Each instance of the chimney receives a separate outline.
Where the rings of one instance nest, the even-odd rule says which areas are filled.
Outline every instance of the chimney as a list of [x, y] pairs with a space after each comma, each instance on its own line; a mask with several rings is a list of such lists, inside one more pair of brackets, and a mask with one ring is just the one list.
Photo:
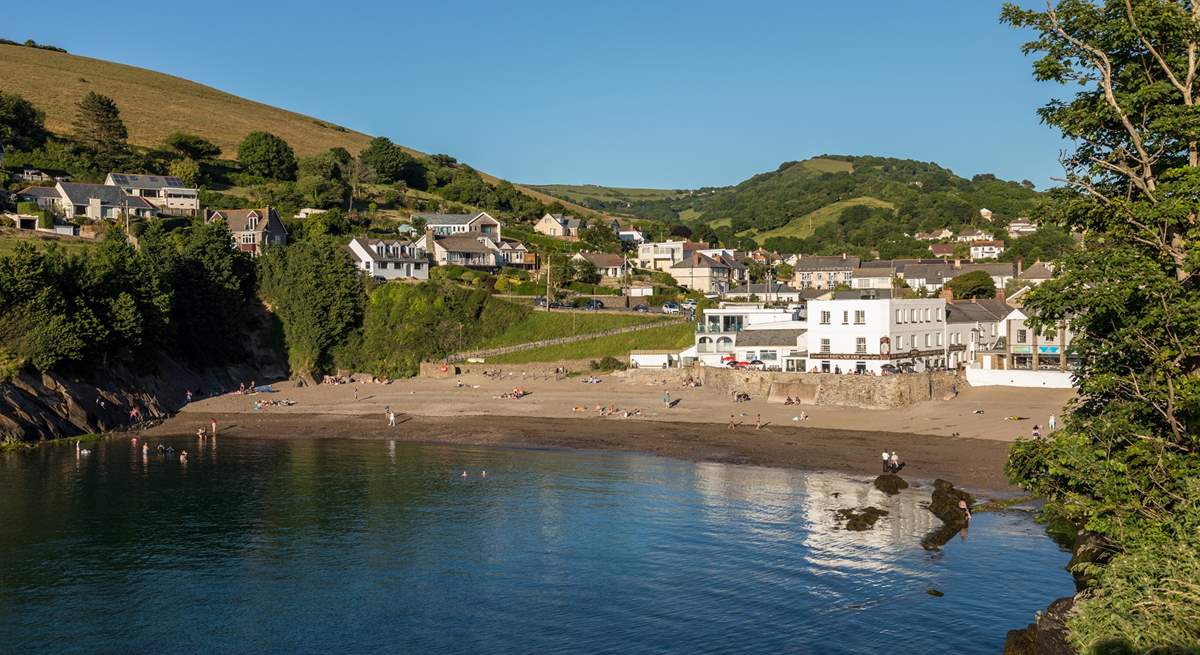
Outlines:
[[1002, 302], [1006, 302], [1006, 294], [1004, 288], [998, 288], [995, 295], [995, 299]]
[[954, 299], [954, 295], [953, 291], [950, 287], [943, 286], [940, 293], [941, 298], [948, 302], [952, 302]]
[[1023, 271], [1023, 258], [1019, 256], [1015, 259], [1016, 269], [1016, 274], [1019, 278]]
[[843, 261], [847, 259], [847, 253], [845, 252], [844, 251], [841, 255], [841, 257]]

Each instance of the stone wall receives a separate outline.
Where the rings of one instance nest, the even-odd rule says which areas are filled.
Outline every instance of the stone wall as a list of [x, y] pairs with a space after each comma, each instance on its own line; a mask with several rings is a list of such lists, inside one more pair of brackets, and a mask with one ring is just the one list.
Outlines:
[[[460, 375], [498, 372], [506, 377], [510, 374], [524, 376], [556, 376], [556, 369], [564, 369], [569, 373], [590, 372], [591, 360], [584, 360], [567, 360], [555, 362], [546, 362], [519, 364], [473, 364], [461, 362], [445, 364], [439, 363], [421, 363], [419, 376], [423, 378], [444, 379]], [[447, 370], [442, 371], [443, 365]]]
[[451, 362], [460, 362], [467, 359], [476, 358], [484, 359], [505, 354], [546, 347], [585, 341], [597, 338], [662, 327], [679, 322], [683, 319], [669, 319], [667, 320], [649, 322], [590, 333], [523, 343], [511, 346], [460, 353], [449, 357]]

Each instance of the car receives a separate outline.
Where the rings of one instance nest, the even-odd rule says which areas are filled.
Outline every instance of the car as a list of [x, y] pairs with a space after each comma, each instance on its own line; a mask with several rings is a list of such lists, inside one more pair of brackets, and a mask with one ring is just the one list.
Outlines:
[[533, 298], [533, 305], [539, 307], [546, 307], [546, 298], [541, 296], [537, 296]]
[[563, 308], [568, 306], [556, 300], [549, 301], [548, 307], [552, 309], [555, 308]]
[[595, 299], [591, 299], [585, 304], [585, 309], [590, 310], [597, 310], [602, 309], [605, 307], [602, 301]]
[[644, 304], [639, 304], [633, 307], [633, 311], [641, 313], [647, 313], [651, 310], [648, 305], [643, 303]]
[[683, 301], [682, 306], [685, 309], [694, 310], [697, 306], [697, 302], [694, 298], [689, 298]]
[[680, 306], [673, 301], [667, 301], [662, 305], [662, 309], [663, 313], [670, 314], [676, 314], [680, 312]]

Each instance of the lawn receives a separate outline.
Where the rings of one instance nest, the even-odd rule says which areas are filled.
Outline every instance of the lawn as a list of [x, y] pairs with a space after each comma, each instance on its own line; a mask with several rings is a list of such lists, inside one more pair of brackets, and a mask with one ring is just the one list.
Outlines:
[[56, 244], [70, 252], [93, 247], [97, 242], [92, 240], [68, 237], [59, 237], [43, 233], [35, 233], [27, 231], [17, 231], [9, 229], [0, 229], [0, 255], [11, 253], [19, 243], [30, 243], [38, 247], [46, 247], [52, 244]]
[[852, 162], [833, 159], [823, 158], [818, 157], [807, 160], [801, 163], [805, 169], [823, 173], [836, 173], [841, 172], [852, 173], [854, 169]]
[[505, 363], [512, 364], [583, 359], [598, 360], [606, 356], [624, 359], [633, 350], [660, 349], [685, 349], [694, 342], [694, 328], [692, 324], [684, 322], [644, 330], [603, 337], [567, 344], [521, 351], [487, 359], [487, 363]]
[[633, 202], [662, 200], [682, 194], [680, 190], [605, 187], [596, 185], [581, 185], [551, 184], [549, 185], [528, 185], [532, 188], [573, 202], [592, 200], [615, 202]]
[[893, 204], [876, 198], [865, 196], [832, 203], [803, 216], [792, 220], [787, 224], [775, 229], [755, 234], [755, 239], [762, 244], [763, 240], [773, 237], [786, 237], [805, 238], [811, 236], [817, 227], [826, 223], [836, 221], [842, 211], [852, 206], [865, 205], [869, 207], [895, 209]]
[[638, 314], [594, 313], [555, 311], [548, 312], [535, 310], [524, 319], [511, 325], [502, 332], [473, 346], [471, 350], [480, 350], [503, 347], [542, 340], [601, 332], [610, 329], [663, 321], [664, 316], [649, 314]]

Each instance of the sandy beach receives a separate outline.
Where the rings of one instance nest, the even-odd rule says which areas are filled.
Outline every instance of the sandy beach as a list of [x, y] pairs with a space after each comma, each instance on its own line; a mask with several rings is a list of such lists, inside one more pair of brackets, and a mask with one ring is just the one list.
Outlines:
[[[881, 450], [896, 450], [906, 464], [903, 475], [914, 480], [949, 479], [970, 489], [1013, 492], [1002, 471], [1009, 443], [1059, 412], [1072, 396], [1070, 391], [992, 387], [963, 389], [957, 398], [884, 411], [822, 406], [788, 406], [758, 398], [740, 403], [706, 389], [602, 376], [599, 384], [585, 384], [582, 379], [517, 374], [496, 379], [468, 374], [455, 379], [412, 379], [383, 384], [362, 383], [298, 388], [291, 382], [276, 383], [273, 394], [230, 394], [194, 401], [168, 422], [150, 431], [151, 436], [188, 435], [215, 417], [225, 436], [389, 438], [407, 441], [505, 446], [633, 451], [693, 460], [833, 470], [855, 475], [878, 474]], [[255, 408], [255, 401], [292, 399], [296, 405]], [[529, 394], [518, 401], [499, 397], [518, 386]], [[385, 406], [399, 414], [396, 428], [386, 425]], [[601, 417], [595, 406], [618, 407], [619, 415]], [[668, 392], [675, 406], [666, 409], [661, 396]], [[641, 411], [626, 419], [623, 412]], [[795, 420], [804, 411], [807, 420]]]

